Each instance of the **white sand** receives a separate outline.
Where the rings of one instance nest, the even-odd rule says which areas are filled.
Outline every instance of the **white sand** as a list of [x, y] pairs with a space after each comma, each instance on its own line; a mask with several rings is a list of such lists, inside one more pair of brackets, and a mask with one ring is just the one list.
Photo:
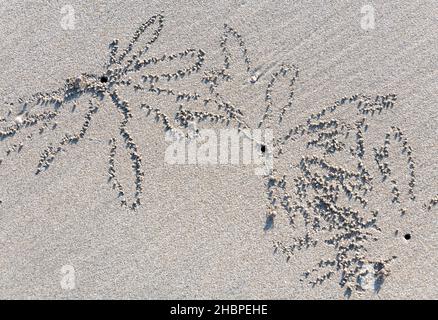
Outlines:
[[[363, 2], [334, 1], [323, 6], [321, 1], [223, 1], [206, 4], [176, 4], [157, 1], [90, 1], [50, 1], [0, 1], [0, 49], [0, 95], [5, 101], [28, 100], [33, 93], [54, 91], [64, 86], [65, 80], [84, 73], [101, 75], [108, 60], [108, 44], [117, 38], [122, 52], [140, 25], [161, 12], [165, 24], [157, 40], [142, 58], [167, 56], [193, 48], [195, 57], [161, 64], [133, 73], [133, 82], [137, 83], [142, 75], [168, 73], [194, 63], [199, 48], [205, 52], [205, 60], [200, 71], [171, 84], [175, 91], [200, 93], [203, 98], [209, 95], [208, 85], [201, 83], [204, 72], [224, 67], [219, 41], [226, 30], [229, 36], [232, 81], [221, 81], [217, 89], [221, 97], [241, 110], [245, 122], [253, 129], [265, 110], [266, 85], [283, 63], [296, 66], [301, 70], [294, 87], [293, 101], [280, 126], [274, 126], [276, 138], [284, 137], [288, 131], [343, 97], [360, 96], [354, 102], [346, 103], [322, 119], [353, 124], [364, 117], [369, 127], [367, 131], [363, 128], [365, 155], [361, 160], [374, 177], [365, 208], [344, 196], [335, 201], [339, 208], [351, 207], [369, 220], [372, 210], [378, 210], [377, 224], [380, 229], [361, 229], [353, 218], [344, 223], [345, 229], [326, 233], [305, 228], [303, 216], [295, 208], [290, 215], [278, 207], [273, 227], [264, 230], [269, 199], [285, 190], [291, 195], [290, 206], [299, 202], [294, 180], [303, 174], [298, 167], [302, 156], [322, 157], [343, 170], [357, 171], [358, 156], [351, 156], [349, 148], [357, 142], [356, 127], [351, 132], [351, 140], [334, 137], [337, 142], [347, 142], [344, 151], [322, 156], [321, 148], [306, 148], [306, 143], [317, 135], [298, 135], [282, 147], [283, 153], [274, 163], [277, 178], [287, 175], [287, 187], [275, 187], [273, 196], [267, 197], [267, 177], [254, 175], [254, 165], [171, 165], [164, 162], [166, 143], [161, 117], [158, 124], [138, 106], [142, 103], [157, 107], [173, 121], [178, 105], [173, 97], [137, 92], [117, 84], [121, 96], [130, 103], [132, 118], [126, 126], [142, 159], [144, 177], [141, 204], [136, 211], [123, 207], [111, 185], [123, 184], [129, 207], [136, 187], [129, 159], [119, 134], [124, 116], [106, 96], [97, 113], [88, 105], [89, 95], [80, 97], [76, 111], [72, 113], [73, 103], [64, 102], [58, 117], [44, 128], [44, 120], [0, 141], [0, 298], [57, 298], [238, 299], [342, 299], [346, 290], [341, 284], [343, 270], [353, 270], [351, 299], [389, 299], [438, 298], [437, 271], [437, 208], [429, 202], [438, 193], [437, 130], [437, 7], [435, 1], [373, 1], [376, 28], [365, 31], [361, 27]], [[41, 155], [50, 145], [56, 148], [64, 137], [81, 131], [88, 110], [92, 120], [84, 138], [57, 154], [47, 171], [36, 174]], [[398, 96], [392, 108], [382, 110], [381, 115], [358, 114], [358, 101], [394, 93]], [[323, 240], [348, 231], [373, 233], [363, 242], [346, 239], [344, 245], [364, 245], [345, 251], [353, 257], [335, 257], [342, 250], [326, 244]], [[0, 131], [22, 123], [28, 115], [20, 113], [22, 104], [7, 105], [0, 101]], [[390, 133], [389, 158], [383, 158], [393, 170], [383, 184], [373, 148], [384, 147], [385, 133]], [[302, 274], [313, 269], [321, 260], [334, 260], [333, 275], [315, 287], [308, 283], [326, 272], [320, 267], [307, 280]], [[242, 35], [251, 63], [249, 75], [229, 30], [224, 28], [225, 23]], [[114, 157], [117, 179], [108, 183], [111, 138], [116, 138], [117, 152]], [[288, 261], [280, 248], [274, 253], [273, 240], [298, 247]], [[307, 233], [319, 241], [315, 247], [301, 248], [299, 238]], [[274, 97], [281, 96], [286, 104], [289, 87], [284, 82], [275, 87]], [[415, 202], [409, 199], [411, 177], [408, 165], [414, 162]], [[69, 30], [68, 10], [60, 12], [66, 3], [74, 9], [75, 29]], [[400, 151], [405, 137], [413, 150], [411, 162]], [[216, 108], [202, 109], [202, 104], [184, 103], [185, 107], [225, 115]], [[302, 204], [316, 199], [315, 191], [307, 190]], [[50, 105], [44, 108], [29, 106], [34, 114], [54, 110]], [[385, 281], [377, 293], [375, 282], [381, 275]], [[200, 127], [217, 129], [225, 126], [205, 123]], [[390, 202], [398, 189], [400, 204]], [[398, 128], [404, 133], [398, 145], [396, 133]], [[366, 270], [370, 273], [359, 280], [354, 277]], [[320, 196], [330, 195], [329, 191], [317, 188]], [[259, 77], [255, 84], [250, 83], [251, 74]], [[290, 216], [295, 219], [296, 228], [289, 226]], [[342, 223], [332, 222], [326, 226], [340, 227]], [[330, 212], [328, 219], [341, 217]], [[356, 253], [359, 263], [351, 262]], [[398, 184], [395, 192], [391, 180]]]

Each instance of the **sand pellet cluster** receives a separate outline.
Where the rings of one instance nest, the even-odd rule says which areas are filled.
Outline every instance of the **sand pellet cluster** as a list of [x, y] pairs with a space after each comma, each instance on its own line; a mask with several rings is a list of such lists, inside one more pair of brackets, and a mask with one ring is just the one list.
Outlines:
[[[295, 102], [301, 71], [297, 65], [280, 62], [263, 75], [253, 64], [243, 36], [229, 24], [225, 24], [217, 44], [222, 59], [218, 64], [210, 65], [208, 49], [190, 48], [176, 52], [150, 56], [149, 51], [154, 44], [160, 41], [166, 26], [165, 16], [157, 13], [136, 29], [126, 48], [121, 48], [119, 38], [109, 44], [108, 60], [104, 62], [102, 70], [93, 74], [84, 73], [66, 80], [58, 90], [36, 93], [25, 99], [18, 99], [18, 105], [8, 103], [6, 116], [0, 118], [0, 143], [7, 143], [6, 151], [0, 155], [0, 170], [6, 170], [2, 160], [19, 153], [44, 133], [59, 132], [58, 118], [66, 114], [83, 112], [80, 129], [76, 132], [66, 134], [58, 141], [46, 145], [35, 161], [35, 174], [43, 178], [45, 172], [62, 160], [61, 155], [66, 154], [90, 135], [90, 129], [106, 107], [117, 113], [117, 128], [105, 142], [107, 148], [105, 173], [110, 191], [120, 207], [130, 214], [146, 204], [145, 195], [148, 191], [148, 164], [130, 126], [137, 111], [147, 117], [152, 117], [163, 132], [189, 137], [193, 124], [201, 124], [208, 128], [230, 128], [242, 133], [252, 129], [275, 129], [273, 146], [263, 144], [252, 137], [245, 136], [260, 147], [260, 152], [268, 158], [273, 157], [279, 166], [270, 169], [260, 180], [265, 193], [266, 223], [263, 232], [269, 233], [278, 227], [280, 221], [287, 221], [286, 232], [273, 242], [273, 251], [284, 255], [286, 261], [291, 262], [300, 254], [322, 247], [327, 254], [315, 265], [303, 267], [301, 280], [313, 287], [336, 280], [347, 296], [368, 290], [364, 279], [371, 279], [377, 292], [391, 272], [391, 264], [399, 257], [390, 254], [381, 259], [371, 258], [368, 248], [382, 238], [381, 216], [390, 214], [376, 208], [372, 193], [383, 189], [389, 205], [403, 218], [411, 217], [412, 205], [418, 202], [416, 153], [404, 130], [397, 126], [389, 125], [380, 141], [370, 138], [377, 126], [375, 120], [386, 113], [396, 112], [397, 95], [392, 93], [373, 95], [359, 93], [339, 99], [333, 103], [309, 113], [308, 117], [291, 125], [285, 119], [295, 112]], [[227, 84], [238, 88], [239, 83], [233, 76], [233, 67], [239, 63], [244, 71], [244, 88], [258, 88], [258, 101], [263, 101], [260, 120], [251, 125], [251, 111], [245, 111], [245, 105], [232, 102], [232, 94], [222, 89]], [[422, 205], [424, 211], [434, 210], [438, 202], [438, 194]], [[282, 93], [285, 103], [278, 103], [273, 92], [283, 84], [287, 89]], [[135, 103], [123, 91], [130, 88], [143, 99], [141, 103]], [[175, 107], [172, 114], [157, 101], [165, 96]], [[177, 84], [193, 78], [200, 80], [190, 88], [181, 89]], [[160, 68], [172, 64], [183, 65], [161, 73]], [[123, 176], [128, 172], [120, 169], [129, 167], [130, 177]], [[300, 149], [299, 155], [290, 153]], [[12, 108], [20, 111], [13, 115]], [[254, 101], [244, 101], [251, 106]], [[198, 109], [190, 108], [195, 103]]]

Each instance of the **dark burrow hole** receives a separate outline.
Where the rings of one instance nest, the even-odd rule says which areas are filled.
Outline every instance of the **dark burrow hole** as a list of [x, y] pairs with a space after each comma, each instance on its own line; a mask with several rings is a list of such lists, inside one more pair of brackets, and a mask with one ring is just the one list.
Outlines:
[[265, 145], [261, 145], [260, 148], [261, 152], [264, 153], [265, 153], [266, 149], [266, 146]]
[[410, 240], [411, 238], [411, 234], [408, 233], [404, 235], [405, 240]]
[[102, 76], [100, 79], [101, 82], [103, 83], [107, 83], [108, 81], [108, 77], [106, 76]]

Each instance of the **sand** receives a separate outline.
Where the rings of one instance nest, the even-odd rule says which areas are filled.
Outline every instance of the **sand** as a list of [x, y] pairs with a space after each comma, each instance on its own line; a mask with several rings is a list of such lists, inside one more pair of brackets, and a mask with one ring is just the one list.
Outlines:
[[[371, 2], [271, 1], [170, 2], [156, 1], [49, 1], [0, 1], [0, 34], [2, 70], [0, 77], [0, 298], [10, 299], [437, 299], [437, 206], [438, 201], [437, 124], [437, 8], [434, 1], [375, 1]], [[263, 162], [221, 161], [221, 145], [216, 158], [210, 153], [217, 135], [237, 131]], [[182, 142], [188, 158], [169, 160], [169, 153]], [[272, 134], [273, 141], [257, 137], [257, 133]]]

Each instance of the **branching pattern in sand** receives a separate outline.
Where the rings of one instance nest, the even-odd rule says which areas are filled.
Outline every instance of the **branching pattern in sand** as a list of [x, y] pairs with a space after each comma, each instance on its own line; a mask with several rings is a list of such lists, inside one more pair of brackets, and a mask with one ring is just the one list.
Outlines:
[[[272, 150], [268, 150], [280, 163], [297, 169], [298, 173], [292, 176], [274, 169], [266, 178], [267, 214], [265, 230], [272, 228], [278, 215], [285, 215], [293, 230], [298, 230], [297, 223], [302, 223], [303, 236], [288, 237], [287, 244], [282, 240], [274, 242], [274, 249], [286, 255], [288, 261], [300, 252], [321, 245], [333, 248], [333, 257], [322, 259], [317, 265], [303, 273], [303, 279], [313, 286], [321, 284], [328, 279], [340, 279], [339, 283], [347, 295], [369, 289], [378, 292], [385, 279], [390, 273], [390, 263], [398, 257], [392, 256], [382, 259], [369, 259], [368, 244], [379, 240], [379, 235], [382, 231], [377, 221], [381, 213], [369, 204], [370, 195], [379, 190], [386, 190], [391, 204], [402, 216], [408, 213], [409, 202], [416, 203], [416, 178], [414, 152], [403, 131], [395, 126], [390, 126], [379, 145], [372, 147], [365, 138], [373, 133], [373, 119], [393, 108], [397, 98], [394, 93], [372, 97], [361, 94], [345, 97], [316, 113], [310, 115], [306, 121], [286, 131], [287, 125], [283, 121], [286, 111], [294, 112], [293, 101], [299, 70], [295, 65], [281, 64], [277, 71], [272, 72], [264, 93], [265, 108], [257, 127], [274, 129], [286, 133], [276, 139]], [[245, 83], [257, 83], [262, 75], [253, 67], [243, 37], [234, 29], [226, 25], [220, 43], [224, 59], [223, 66], [209, 71], [205, 80], [214, 94], [229, 105], [235, 105], [226, 89], [221, 91], [221, 86], [227, 82], [239, 87], [243, 80], [235, 81], [232, 75], [233, 64], [240, 64], [240, 75], [246, 71]], [[298, 163], [294, 163], [290, 153], [285, 151], [287, 145], [294, 144], [306, 144], [306, 153]], [[280, 102], [275, 100], [274, 93], [277, 83], [286, 80], [288, 90], [280, 93], [283, 97]], [[245, 117], [254, 110], [245, 111], [238, 109], [240, 127], [249, 127]], [[396, 170], [405, 170], [402, 177], [407, 176], [409, 180], [400, 182]], [[437, 202], [433, 199], [425, 206], [429, 211]], [[241, 53], [232, 57], [230, 42], [234, 42], [234, 52]], [[254, 96], [261, 93], [254, 91]], [[347, 167], [341, 164], [346, 161]]]
[[[128, 129], [128, 124], [132, 116], [132, 108], [128, 101], [123, 99], [119, 93], [119, 88], [131, 86], [137, 91], [143, 91], [156, 94], [165, 94], [174, 98], [175, 102], [201, 99], [197, 93], [181, 92], [167, 88], [161, 88], [158, 83], [176, 81], [187, 77], [200, 71], [203, 65], [205, 52], [201, 50], [189, 49], [173, 54], [165, 54], [159, 57], [153, 57], [143, 58], [153, 44], [158, 40], [164, 25], [164, 17], [160, 15], [155, 15], [139, 27], [134, 34], [126, 49], [119, 51], [119, 40], [115, 40], [110, 44], [109, 61], [105, 64], [103, 72], [99, 74], [82, 74], [76, 78], [67, 79], [63, 87], [55, 91], [46, 93], [40, 92], [33, 95], [28, 99], [19, 99], [20, 111], [14, 118], [11, 111], [1, 120], [0, 141], [5, 141], [14, 138], [20, 133], [38, 125], [39, 135], [48, 130], [55, 130], [57, 126], [56, 120], [59, 115], [70, 112], [69, 105], [74, 112], [79, 106], [78, 100], [84, 97], [88, 100], [89, 108], [84, 117], [83, 124], [79, 132], [67, 135], [58, 142], [50, 145], [41, 152], [40, 160], [37, 165], [36, 174], [40, 174], [48, 169], [62, 152], [66, 152], [71, 145], [79, 144], [86, 135], [89, 128], [93, 123], [93, 116], [102, 108], [101, 103], [108, 101], [116, 108], [121, 116], [118, 134], [109, 140], [110, 147], [108, 176], [113, 188], [117, 192], [121, 205], [134, 210], [141, 204], [141, 197], [144, 187], [144, 170], [141, 156], [131, 133]], [[148, 115], [153, 114], [166, 131], [175, 131], [175, 135], [181, 133], [174, 128], [187, 126], [189, 121], [216, 121], [224, 122], [233, 115], [228, 111], [229, 117], [209, 112], [191, 112], [181, 107], [174, 120], [160, 110], [159, 106], [155, 107], [142, 103], [138, 108], [145, 111]], [[134, 175], [135, 191], [133, 195], [127, 195], [125, 189], [119, 179], [115, 159], [117, 153], [124, 153]], [[197, 59], [193, 64], [172, 72], [155, 74], [146, 72], [149, 67], [189, 58]], [[6, 157], [10, 155], [12, 151], [20, 151], [23, 146], [34, 138], [35, 134], [31, 132], [25, 140], [9, 148], [6, 153]], [[140, 82], [133, 82], [129, 75], [140, 72], [142, 76]], [[216, 103], [218, 108], [229, 108], [214, 101], [204, 100], [205, 104]], [[146, 36], [145, 31], [149, 31], [150, 35]]]
[[[160, 14], [152, 17], [137, 29], [125, 50], [119, 49], [119, 39], [110, 44], [109, 59], [100, 74], [84, 74], [67, 80], [61, 89], [46, 93], [40, 92], [27, 99], [19, 99], [21, 111], [13, 117], [11, 110], [0, 122], [0, 141], [10, 141], [28, 129], [36, 127], [38, 131], [27, 134], [23, 141], [12, 144], [4, 156], [17, 152], [44, 131], [57, 129], [56, 119], [61, 114], [77, 109], [79, 98], [84, 97], [89, 102], [79, 132], [65, 135], [62, 139], [42, 150], [35, 173], [40, 175], [50, 168], [58, 157], [86, 137], [96, 115], [102, 108], [103, 102], [108, 102], [121, 115], [118, 130], [109, 141], [108, 178], [122, 206], [134, 210], [140, 206], [144, 190], [145, 168], [138, 146], [128, 128], [132, 116], [132, 108], [136, 108], [153, 117], [164, 130], [180, 136], [194, 121], [236, 127], [240, 130], [255, 128], [274, 128], [283, 133], [288, 126], [284, 121], [285, 114], [294, 112], [295, 87], [299, 76], [299, 68], [292, 64], [281, 64], [267, 76], [253, 67], [243, 36], [226, 24], [219, 45], [224, 62], [211, 68], [205, 69], [205, 50], [191, 48], [172, 54], [166, 54], [156, 57], [147, 56], [149, 49], [161, 37], [165, 18]], [[416, 180], [414, 152], [402, 130], [394, 126], [390, 127], [378, 147], [369, 148], [365, 139], [372, 129], [371, 119], [393, 107], [397, 97], [393, 94], [372, 97], [358, 94], [340, 100], [314, 114], [276, 139], [272, 150], [268, 150], [279, 162], [295, 168], [296, 175], [275, 170], [265, 177], [267, 201], [267, 221], [265, 229], [273, 228], [274, 222], [281, 215], [287, 217], [293, 232], [299, 222], [305, 230], [303, 235], [273, 242], [275, 250], [284, 253], [289, 260], [300, 252], [322, 245], [332, 249], [333, 255], [322, 259], [318, 264], [303, 274], [303, 279], [315, 286], [337, 276], [347, 293], [366, 290], [365, 280], [371, 277], [374, 289], [378, 290], [390, 271], [390, 264], [396, 256], [376, 260], [368, 257], [367, 245], [379, 239], [380, 228], [377, 220], [382, 213], [369, 207], [370, 195], [378, 184], [387, 189], [392, 203], [402, 215], [408, 214], [407, 203], [416, 201]], [[238, 64], [249, 88], [266, 81], [265, 91], [260, 93], [265, 104], [261, 110], [261, 117], [253, 126], [248, 116], [251, 111], [246, 110], [227, 93], [226, 85], [239, 86], [232, 69]], [[164, 113], [160, 106], [147, 103], [133, 106], [119, 94], [119, 88], [129, 87], [146, 95], [167, 96], [179, 105], [178, 111], [171, 115]], [[119, 153], [124, 155], [133, 175], [134, 193], [129, 195], [118, 173], [116, 157]], [[181, 91], [168, 85], [191, 77], [204, 71], [198, 87], [193, 90]], [[171, 72], [148, 72], [149, 69], [184, 59], [194, 59], [193, 63]], [[306, 146], [306, 152], [297, 163], [293, 163], [292, 158], [285, 150], [294, 143]], [[406, 187], [393, 172], [404, 166], [409, 180]], [[335, 161], [338, 155], [348, 156], [348, 166], [344, 166]], [[436, 197], [423, 206], [430, 211], [438, 202]], [[192, 103], [203, 105], [203, 110], [194, 110], [186, 106]], [[288, 89], [284, 92], [276, 92], [284, 81]], [[132, 80], [130, 76], [138, 73], [142, 75], [139, 81]], [[275, 96], [283, 95], [284, 103], [277, 103]], [[339, 110], [350, 117], [339, 116]], [[206, 88], [207, 93], [201, 93], [201, 87]], [[375, 169], [378, 175], [370, 173]]]

